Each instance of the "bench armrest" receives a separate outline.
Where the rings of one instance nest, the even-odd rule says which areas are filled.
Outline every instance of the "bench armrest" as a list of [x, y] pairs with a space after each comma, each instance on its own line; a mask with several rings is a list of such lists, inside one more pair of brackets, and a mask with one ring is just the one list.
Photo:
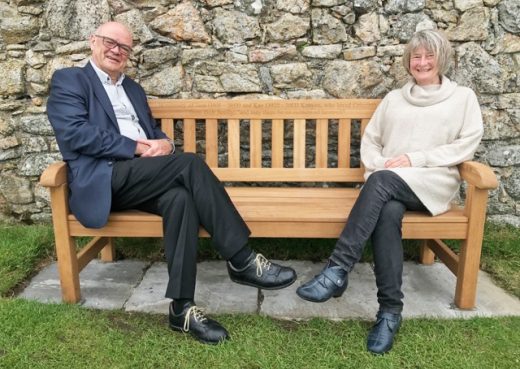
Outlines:
[[498, 187], [498, 182], [496, 176], [490, 167], [484, 164], [478, 162], [472, 161], [467, 161], [458, 165], [458, 167], [461, 177], [470, 184], [480, 189], [487, 190], [494, 189]]
[[45, 169], [40, 178], [40, 184], [45, 187], [57, 187], [63, 184], [67, 183], [67, 177], [66, 162], [60, 161], [51, 164]]

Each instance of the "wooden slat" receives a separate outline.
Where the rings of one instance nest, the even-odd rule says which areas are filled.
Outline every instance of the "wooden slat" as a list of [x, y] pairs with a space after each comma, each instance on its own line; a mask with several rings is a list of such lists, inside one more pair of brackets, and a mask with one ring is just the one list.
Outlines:
[[69, 226], [72, 232], [77, 236], [96, 236], [119, 237], [163, 237], [163, 233], [162, 218], [159, 216], [153, 216], [149, 213], [147, 217], [149, 221], [137, 221], [137, 219], [129, 219], [109, 221], [102, 229], [85, 228], [77, 221], [70, 221]]
[[475, 306], [476, 296], [476, 290], [481, 253], [484, 228], [486, 217], [486, 211], [488, 195], [488, 191], [479, 189], [473, 185], [469, 185], [466, 192], [467, 193], [466, 204], [464, 211], [469, 220], [467, 238], [462, 242], [459, 257], [458, 274], [455, 297], [455, 302], [458, 307], [464, 309], [470, 309]]
[[103, 248], [108, 245], [109, 241], [108, 237], [95, 237], [85, 246], [83, 248], [78, 254], [78, 268], [80, 272], [92, 259], [96, 258]]
[[[274, 226], [272, 222], [266, 222], [248, 221], [248, 227], [251, 231], [251, 237], [296, 238], [337, 238], [345, 226], [345, 222], [331, 223], [301, 222], [277, 222]], [[403, 237], [407, 239], [414, 239], [412, 238], [422, 239], [426, 237], [434, 237], [442, 232], [444, 225], [439, 225], [426, 230], [416, 225], [403, 224]], [[459, 230], [455, 230], [446, 233], [447, 237], [454, 239], [459, 239], [463, 237], [464, 227]], [[412, 237], [412, 235], [417, 235], [417, 237]]]
[[[296, 189], [296, 193], [292, 193], [289, 188], [274, 188], [273, 195], [268, 197], [267, 188], [240, 187], [240, 188], [227, 187], [226, 189], [235, 204], [243, 205], [244, 209], [251, 207], [250, 211], [244, 212], [244, 216], [250, 219], [255, 215], [262, 216], [261, 213], [266, 213], [274, 224], [283, 217], [288, 216], [296, 217], [300, 214], [293, 214], [281, 208], [285, 206], [291, 207], [300, 204], [300, 211], [306, 217], [318, 214], [313, 207], [317, 204], [323, 203], [325, 207], [331, 207], [335, 204], [335, 210], [320, 213], [319, 217], [315, 216], [318, 222], [330, 222], [345, 220], [356, 199], [356, 190], [348, 191], [327, 191], [329, 188], [315, 189], [320, 191], [320, 196], [310, 197], [306, 188]], [[464, 216], [462, 208], [453, 208], [447, 212], [434, 217], [424, 212], [416, 212], [406, 211], [402, 223], [418, 225], [440, 225], [453, 224], [458, 227], [468, 223], [468, 218]], [[160, 216], [136, 210], [111, 212], [108, 223], [119, 222], [129, 222], [145, 224], [162, 221]], [[97, 229], [85, 228], [82, 234], [75, 233], [71, 229], [71, 235], [75, 236], [84, 235], [96, 235]], [[72, 214], [67, 217], [69, 224], [76, 228], [77, 220]], [[269, 209], [278, 205], [281, 211], [269, 214]], [[243, 191], [246, 189], [255, 189], [264, 190], [257, 193], [253, 191]], [[248, 196], [245, 192], [250, 192]]]
[[101, 250], [100, 255], [100, 260], [104, 262], [112, 262], [114, 261], [116, 256], [115, 243], [113, 238], [106, 238], [106, 246]]
[[245, 197], [249, 198], [258, 196], [267, 200], [265, 201], [271, 201], [271, 198], [308, 198], [306, 199], [315, 198], [321, 199], [324, 198], [357, 198], [360, 190], [355, 188], [329, 187], [325, 188], [295, 187], [251, 187], [241, 186], [237, 187], [227, 186], [226, 190], [232, 198], [238, 198]]
[[174, 140], [174, 120], [169, 118], [164, 118], [162, 119], [161, 120], [161, 130], [172, 140]]
[[262, 167], [262, 121], [258, 119], [253, 119], [250, 123], [250, 168], [258, 168]]
[[[361, 120], [361, 137], [362, 137], [367, 126], [370, 120], [371, 119], [366, 118]], [[360, 167], [364, 169], [364, 166], [362, 161], [360, 159]]]
[[[68, 187], [65, 183], [61, 185], [51, 188], [51, 204], [56, 253], [62, 293], [62, 298], [65, 302], [74, 303], [78, 302], [81, 297], [80, 289], [78, 264], [74, 240], [70, 231], [70, 226], [68, 220], [69, 209], [68, 198]], [[53, 168], [57, 169], [64, 168], [64, 166], [54, 164]]]
[[421, 240], [419, 247], [419, 262], [422, 264], [427, 265], [431, 265], [434, 263], [435, 259], [435, 254], [432, 249], [428, 247], [428, 244], [429, 240]]
[[443, 262], [450, 270], [456, 276], [458, 272], [457, 270], [458, 266], [459, 258], [442, 240], [438, 239], [430, 239], [432, 240], [427, 240], [427, 244], [428, 248], [432, 250]]
[[[247, 224], [252, 232], [251, 237], [274, 237], [278, 238], [282, 237], [295, 238], [307, 237], [312, 238], [337, 238], [345, 225], [344, 221], [334, 223], [332, 222], [304, 222], [300, 221], [294, 222], [282, 222], [278, 221], [274, 224], [272, 220], [264, 221], [247, 220]], [[99, 236], [120, 237], [163, 237], [162, 220], [157, 215], [157, 219], [146, 223], [125, 221], [121, 222], [110, 222], [102, 229], [88, 229], [83, 227], [78, 222], [70, 223], [71, 229], [80, 236], [91, 236], [95, 235]], [[427, 227], [420, 223], [403, 223], [403, 238], [408, 239], [420, 239], [437, 237], [441, 236], [452, 239], [462, 239], [466, 236], [467, 228], [464, 224], [457, 228], [451, 227], [447, 228], [446, 223], [432, 224]], [[263, 231], [260, 233], [255, 231], [255, 227], [259, 224], [263, 224]], [[207, 235], [207, 233], [201, 230], [199, 235]]]
[[235, 119], [229, 119], [228, 122], [228, 168], [240, 168], [240, 124], [239, 120]]
[[184, 151], [185, 152], [190, 152], [195, 153], [196, 151], [196, 124], [195, 119], [184, 119], [183, 133]]
[[359, 119], [371, 117], [380, 100], [376, 99], [341, 99], [319, 100], [222, 100], [217, 101], [210, 99], [152, 99], [148, 101], [154, 118], [191, 118], [196, 119], [211, 118], [220, 119], [224, 118], [231, 119], [311, 119], [355, 118]]
[[364, 118], [366, 119], [361, 119], [361, 137], [362, 137], [366, 128], [366, 127], [368, 124], [370, 120], [369, 118]]
[[350, 168], [351, 142], [351, 119], [340, 119], [338, 129], [338, 168]]
[[221, 181], [240, 182], [264, 182], [268, 181], [305, 182], [321, 182], [325, 181], [332, 182], [364, 182], [363, 176], [364, 170], [357, 168], [350, 169], [338, 168], [214, 168], [213, 171]]
[[293, 153], [293, 168], [305, 168], [306, 158], [306, 122], [304, 119], [295, 119], [294, 122]]
[[325, 224], [296, 222], [278, 222], [275, 228], [273, 228], [273, 224], [269, 222], [252, 221], [248, 223], [248, 228], [250, 229], [251, 233], [250, 237], [277, 238], [338, 238], [345, 225], [344, 223], [329, 223]]
[[[296, 199], [291, 203], [284, 203], [282, 212], [276, 204], [263, 205], [260, 199], [250, 202], [234, 199], [237, 208], [250, 228], [252, 224], [264, 223], [269, 226], [269, 231], [262, 232], [262, 236], [271, 237], [301, 237], [305, 236], [316, 237], [336, 237], [343, 228], [353, 203], [353, 201], [345, 205], [345, 209], [335, 207], [330, 201], [320, 207], [320, 211], [313, 211], [315, 204], [297, 206]], [[163, 237], [162, 219], [158, 216], [144, 213], [136, 214], [122, 213], [114, 213], [107, 224], [103, 229], [92, 229], [83, 227], [76, 219], [68, 222], [72, 233], [78, 236], [143, 237]], [[453, 215], [441, 219], [424, 214], [406, 213], [403, 219], [403, 237], [407, 239], [420, 239], [440, 237], [448, 239], [463, 239], [467, 233], [467, 223]], [[287, 223], [292, 224], [293, 231], [291, 235], [278, 233], [283, 229], [289, 229]], [[453, 219], [462, 221], [458, 223], [453, 221]], [[251, 235], [258, 238], [258, 233]], [[421, 218], [423, 221], [413, 221]], [[310, 229], [315, 229], [311, 234]], [[335, 230], [331, 235], [331, 229]]]
[[215, 119], [206, 119], [206, 123], [205, 127], [206, 133], [206, 161], [209, 166], [213, 168], [218, 167], [218, 121]]
[[272, 168], [283, 168], [284, 148], [284, 124], [283, 120], [279, 119], [273, 119], [272, 124], [272, 149], [271, 147], [272, 155]]
[[328, 166], [328, 119], [318, 119], [316, 122], [316, 168], [327, 168]]

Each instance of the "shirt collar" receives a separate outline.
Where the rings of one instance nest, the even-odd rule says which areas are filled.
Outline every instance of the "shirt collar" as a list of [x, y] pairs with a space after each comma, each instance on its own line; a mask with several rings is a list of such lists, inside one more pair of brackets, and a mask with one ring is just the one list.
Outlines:
[[[90, 62], [92, 66], [100, 80], [103, 84], [112, 85], [113, 85], [112, 80], [108, 74], [96, 66], [96, 65], [92, 59], [90, 59]], [[116, 86], [120, 86], [124, 80], [125, 76], [122, 72], [115, 84]]]

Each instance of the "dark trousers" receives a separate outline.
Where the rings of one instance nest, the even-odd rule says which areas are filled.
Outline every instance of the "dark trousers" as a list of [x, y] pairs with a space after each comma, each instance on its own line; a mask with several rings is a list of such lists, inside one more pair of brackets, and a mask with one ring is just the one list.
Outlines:
[[422, 203], [404, 181], [392, 171], [385, 170], [372, 173], [363, 187], [357, 200], [352, 209], [345, 226], [338, 240], [330, 259], [350, 271], [361, 258], [366, 241], [371, 238], [373, 249], [376, 282], [378, 289], [378, 299], [380, 310], [393, 313], [401, 313], [403, 306], [402, 300], [404, 296], [401, 290], [403, 265], [403, 255], [401, 225], [405, 210], [426, 210]]
[[166, 297], [174, 299], [185, 298], [190, 299], [194, 297], [196, 277], [196, 257], [199, 226], [202, 225], [212, 237], [213, 244], [222, 257], [228, 260], [246, 245], [250, 231], [232, 203], [223, 186], [203, 160], [195, 154], [182, 153], [148, 158], [136, 158], [131, 160], [114, 162], [112, 178], [112, 210], [138, 209], [163, 216], [164, 243], [169, 275]]

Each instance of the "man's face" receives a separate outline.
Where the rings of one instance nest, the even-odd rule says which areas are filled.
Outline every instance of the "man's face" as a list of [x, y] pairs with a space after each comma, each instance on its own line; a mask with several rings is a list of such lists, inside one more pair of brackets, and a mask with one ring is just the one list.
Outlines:
[[111, 23], [99, 28], [97, 33], [90, 38], [90, 47], [92, 51], [92, 59], [96, 66], [105, 72], [115, 81], [124, 70], [129, 56], [127, 50], [131, 51], [132, 43], [132, 37], [126, 28], [119, 24]]

